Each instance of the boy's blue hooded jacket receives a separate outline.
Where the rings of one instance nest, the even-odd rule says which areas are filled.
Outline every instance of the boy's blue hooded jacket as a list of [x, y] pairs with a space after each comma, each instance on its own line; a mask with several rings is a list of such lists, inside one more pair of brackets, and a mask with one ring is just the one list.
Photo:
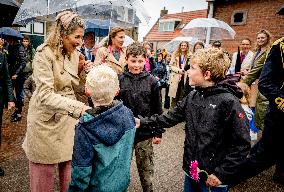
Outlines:
[[130, 166], [132, 155], [132, 150], [135, 134], [135, 122], [131, 110], [124, 106], [122, 102], [118, 102], [110, 107], [102, 107], [95, 110], [93, 109], [88, 111], [81, 117], [79, 122], [76, 127], [75, 134], [74, 148], [72, 162], [72, 179], [69, 188], [69, 192], [91, 191], [94, 192], [119, 192], [127, 190], [130, 179]]

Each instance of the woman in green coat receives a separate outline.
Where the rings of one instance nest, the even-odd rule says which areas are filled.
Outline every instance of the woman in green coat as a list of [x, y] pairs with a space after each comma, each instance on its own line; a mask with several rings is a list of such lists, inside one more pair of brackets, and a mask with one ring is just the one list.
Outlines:
[[254, 120], [255, 126], [259, 129], [263, 130], [264, 124], [264, 118], [265, 114], [268, 104], [268, 100], [259, 92], [257, 88], [258, 80], [260, 76], [264, 63], [266, 59], [267, 53], [270, 49], [269, 50], [271, 43], [271, 34], [266, 30], [260, 30], [257, 34], [257, 52], [254, 57], [252, 65], [252, 68], [243, 81], [244, 82], [239, 84], [242, 89], [247, 89], [249, 85], [251, 88], [252, 95], [256, 95], [256, 97], [252, 96], [251, 101], [251, 103], [256, 103], [252, 105], [255, 106], [255, 111]]

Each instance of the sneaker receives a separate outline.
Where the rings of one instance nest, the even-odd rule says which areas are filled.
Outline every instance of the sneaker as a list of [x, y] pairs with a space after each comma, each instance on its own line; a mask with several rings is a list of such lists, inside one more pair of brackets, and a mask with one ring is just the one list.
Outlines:
[[0, 176], [4, 176], [4, 171], [0, 166]]
[[21, 120], [22, 116], [18, 114], [16, 116], [11, 118], [11, 122], [16, 122]]

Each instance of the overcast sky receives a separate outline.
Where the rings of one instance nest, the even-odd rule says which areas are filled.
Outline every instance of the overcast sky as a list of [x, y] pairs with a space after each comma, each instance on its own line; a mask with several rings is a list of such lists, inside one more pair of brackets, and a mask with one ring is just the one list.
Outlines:
[[148, 12], [148, 13], [151, 17], [151, 19], [148, 25], [143, 24], [145, 25], [140, 24], [139, 29], [139, 40], [143, 40], [143, 38], [148, 32], [156, 22], [160, 15], [160, 11], [164, 6], [167, 9], [169, 14], [181, 12], [183, 6], [184, 8], [184, 12], [186, 11], [190, 11], [203, 9], [207, 9], [207, 4], [206, 0], [144, 0], [144, 4], [142, 1], [142, 3]]

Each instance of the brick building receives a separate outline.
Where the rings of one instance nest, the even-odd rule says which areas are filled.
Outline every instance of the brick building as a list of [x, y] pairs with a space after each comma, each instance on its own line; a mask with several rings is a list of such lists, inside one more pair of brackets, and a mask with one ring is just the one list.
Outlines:
[[[255, 45], [256, 39], [256, 34], [259, 30], [264, 29], [270, 31], [274, 39], [277, 39], [284, 36], [284, 15], [278, 15], [277, 13], [283, 4], [284, 0], [222, 0], [214, 0], [214, 18], [221, 20], [227, 23], [236, 31], [236, 35], [234, 40], [230, 40], [224, 41], [222, 46], [230, 52], [236, 51], [238, 46], [241, 39], [245, 37], [249, 37], [253, 41], [253, 45]], [[207, 1], [213, 1], [209, 0]]]
[[165, 10], [161, 10], [160, 18], [157, 21], [146, 35], [143, 40], [151, 43], [154, 50], [161, 49], [167, 43], [176, 37], [180, 36], [181, 34], [180, 32], [186, 24], [190, 22], [192, 19], [199, 18], [206, 18], [207, 16], [207, 9], [194, 11], [185, 12], [170, 14], [168, 14], [168, 10], [164, 9]]

